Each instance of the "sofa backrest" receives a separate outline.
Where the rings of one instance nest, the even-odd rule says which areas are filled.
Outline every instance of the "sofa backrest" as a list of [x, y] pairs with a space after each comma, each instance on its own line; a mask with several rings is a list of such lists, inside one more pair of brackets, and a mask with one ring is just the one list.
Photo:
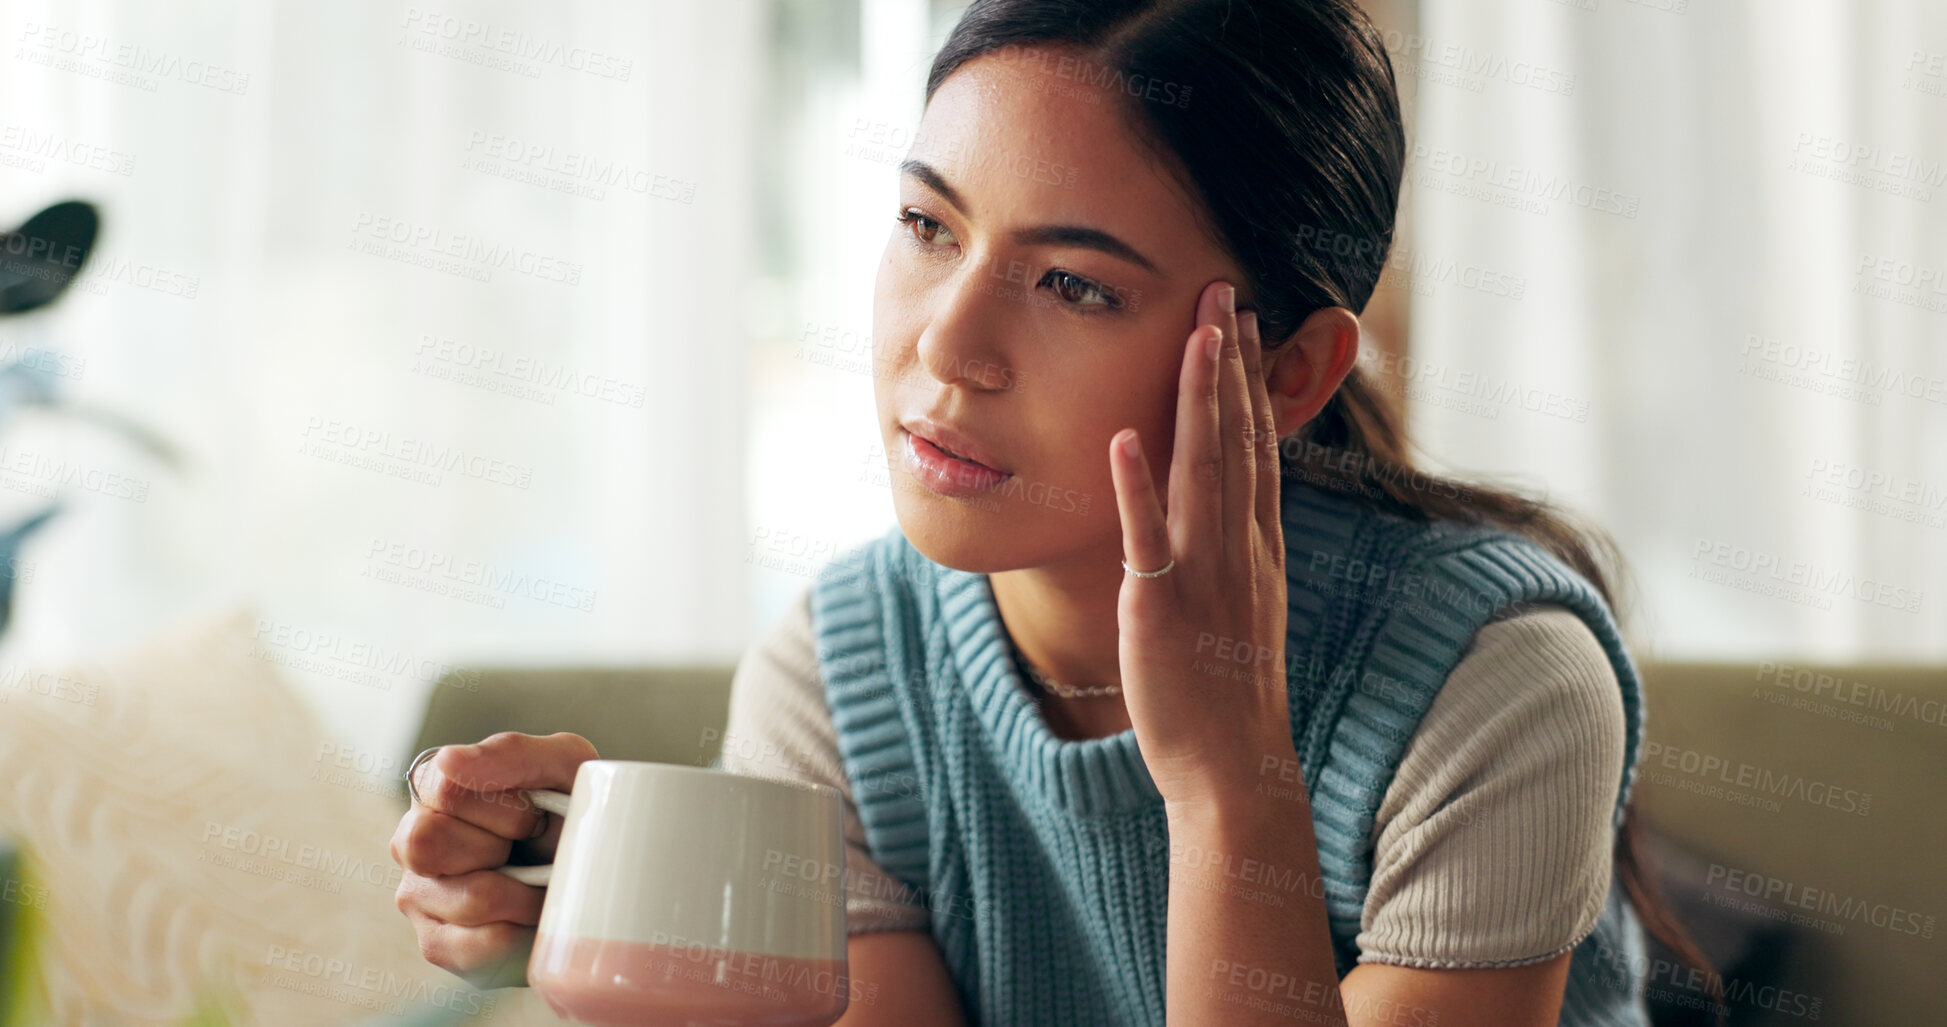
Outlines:
[[[1947, 833], [1947, 668], [1882, 665], [1845, 666], [1756, 662], [1732, 664], [1646, 663], [1647, 739], [1638, 779], [1640, 809], [1649, 828], [1693, 854], [1703, 907], [1692, 911], [1696, 920], [1734, 909], [1781, 924], [1790, 938], [1787, 960], [1772, 983], [1821, 1001], [1823, 1022], [1863, 1024], [1936, 1022], [1947, 1000]], [[1772, 1022], [1779, 1013], [1751, 1007], [1771, 991], [1734, 1005], [1733, 1022]]]
[[503, 668], [455, 670], [441, 679], [429, 699], [425, 716], [407, 759], [434, 745], [476, 742], [501, 730], [544, 735], [564, 730], [587, 737], [603, 758], [708, 766], [720, 751], [734, 669], [733, 664], [656, 667]]
[[[1947, 1008], [1947, 974], [1940, 974], [1947, 925], [1931, 919], [1947, 915], [1947, 800], [1947, 669], [1932, 667], [1644, 663], [1648, 737], [1638, 779], [1639, 804], [1648, 828], [1686, 851], [1693, 893], [1707, 900], [1687, 910], [1697, 920], [1709, 920], [1734, 903], [1788, 928], [1787, 964], [1766, 982], [1820, 999], [1828, 1023], [1926, 1022], [1922, 1012]], [[437, 686], [410, 756], [431, 745], [477, 741], [498, 731], [581, 733], [606, 757], [709, 766], [721, 748], [734, 664], [677, 667], [515, 668], [455, 671]], [[1767, 1012], [1733, 1003], [1743, 1017]], [[1840, 914], [1815, 908], [1837, 902]]]

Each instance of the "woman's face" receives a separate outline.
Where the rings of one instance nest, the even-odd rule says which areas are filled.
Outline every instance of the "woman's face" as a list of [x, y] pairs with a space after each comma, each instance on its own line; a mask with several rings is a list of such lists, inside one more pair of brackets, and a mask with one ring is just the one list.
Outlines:
[[[897, 515], [906, 538], [935, 563], [979, 573], [1121, 557], [1121, 534], [1108, 456], [1111, 437], [1136, 427], [1160, 495], [1166, 492], [1182, 357], [1203, 288], [1220, 278], [1239, 286], [1238, 309], [1250, 304], [1239, 267], [1200, 230], [1187, 197], [1125, 128], [1116, 93], [1090, 83], [1093, 66], [1060, 63], [1059, 50], [1011, 51], [976, 58], [957, 69], [935, 90], [900, 178], [897, 212], [877, 275], [874, 316], [875, 392]], [[960, 464], [929, 472], [930, 446], [910, 441], [906, 426], [923, 417], [957, 430], [967, 441], [947, 449], [980, 451], [1006, 479]]]

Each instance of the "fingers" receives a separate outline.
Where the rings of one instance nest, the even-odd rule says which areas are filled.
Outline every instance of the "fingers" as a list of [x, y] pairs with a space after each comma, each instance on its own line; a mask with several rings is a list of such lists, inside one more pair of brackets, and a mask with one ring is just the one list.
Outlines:
[[1250, 394], [1250, 409], [1255, 420], [1254, 445], [1256, 474], [1254, 511], [1260, 530], [1275, 533], [1274, 539], [1282, 539], [1281, 502], [1282, 474], [1276, 422], [1262, 368], [1262, 342], [1256, 311], [1245, 311], [1238, 315], [1240, 346]]
[[1234, 284], [1222, 280], [1207, 288], [1200, 307], [1199, 320], [1214, 324], [1222, 331], [1223, 340], [1216, 368], [1215, 388], [1218, 396], [1219, 418], [1213, 427], [1220, 457], [1221, 501], [1219, 522], [1226, 548], [1249, 540], [1244, 534], [1246, 512], [1254, 508], [1256, 486], [1255, 447], [1256, 422], [1242, 354]]
[[[1226, 554], [1248, 539], [1240, 533], [1246, 524], [1281, 540], [1280, 481], [1275, 417], [1263, 377], [1262, 346], [1255, 312], [1238, 312], [1235, 285], [1220, 279], [1207, 285], [1198, 300], [1195, 328], [1189, 338], [1180, 375], [1176, 426], [1166, 513], [1155, 524], [1153, 489], [1146, 461], [1131, 461], [1121, 452], [1121, 434], [1112, 444], [1111, 461], [1123, 525], [1125, 560], [1135, 569], [1154, 569], [1168, 563], [1172, 553], [1192, 539], [1219, 539]], [[1214, 335], [1218, 345], [1214, 354], [1205, 350]]]
[[390, 852], [395, 862], [409, 872], [432, 876], [443, 876], [496, 867], [506, 863], [513, 844], [510, 840], [478, 826], [424, 806], [413, 806], [402, 818], [391, 841]]
[[592, 745], [579, 736], [564, 732], [544, 736], [502, 731], [474, 745], [447, 745], [417, 769], [415, 785], [423, 805], [482, 828], [503, 838], [517, 840], [532, 838], [539, 829], [557, 835], [559, 826], [521, 794], [520, 789], [535, 788], [568, 791], [580, 764], [598, 757]]
[[520, 789], [570, 790], [579, 765], [599, 756], [587, 740], [567, 732], [541, 736], [503, 731], [475, 745], [446, 746], [416, 769], [414, 784], [421, 800], [403, 816], [391, 842], [391, 857], [406, 870], [395, 902], [413, 922], [423, 958], [485, 988], [522, 983], [544, 892], [497, 873], [516, 841], [532, 839], [538, 826], [545, 830], [531, 845], [545, 858], [553, 854], [562, 824], [533, 806]]
[[545, 889], [523, 884], [495, 870], [486, 869], [448, 876], [428, 876], [412, 873], [403, 876], [395, 900], [401, 911], [410, 915], [416, 911], [444, 923], [464, 927], [476, 927], [502, 921], [529, 926], [538, 925]]
[[1207, 311], [1213, 309], [1212, 290], [1207, 287], [1198, 307], [1198, 327], [1189, 335], [1180, 376], [1171, 470], [1168, 485], [1168, 531], [1174, 545], [1186, 547], [1196, 540], [1222, 539], [1223, 476], [1226, 451], [1220, 439], [1221, 414], [1217, 368], [1221, 347], [1212, 356], [1204, 344], [1220, 337], [1220, 331], [1209, 323]]
[[426, 961], [464, 978], [479, 988], [503, 987], [525, 982], [525, 965], [532, 951], [536, 928], [507, 922], [496, 922], [474, 927], [447, 924], [422, 913], [408, 913], [417, 934], [421, 955]]
[[539, 829], [546, 815], [518, 791], [509, 790], [499, 779], [487, 776], [470, 776], [465, 778], [487, 790], [479, 791], [466, 787], [443, 766], [444, 758], [457, 747], [449, 746], [420, 766], [415, 773], [416, 786], [422, 804], [414, 809], [432, 811], [481, 829], [503, 840], [526, 839]]
[[1172, 560], [1172, 548], [1165, 514], [1155, 489], [1147, 458], [1141, 453], [1139, 435], [1133, 428], [1117, 434], [1111, 443], [1110, 460], [1122, 530], [1124, 559], [1130, 568], [1141, 571], [1155, 571]]
[[444, 747], [432, 760], [464, 787], [477, 791], [530, 788], [570, 790], [580, 764], [599, 757], [590, 741], [566, 731], [543, 736], [507, 731], [495, 734], [474, 745]]

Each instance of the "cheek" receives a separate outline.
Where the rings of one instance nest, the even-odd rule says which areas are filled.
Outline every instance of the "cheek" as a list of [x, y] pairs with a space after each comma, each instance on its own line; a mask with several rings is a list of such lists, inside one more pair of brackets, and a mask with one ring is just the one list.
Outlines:
[[1109, 442], [1122, 429], [1136, 428], [1153, 466], [1158, 455], [1167, 452], [1174, 435], [1176, 398], [1181, 367], [1179, 345], [1161, 337], [1153, 327], [1116, 325], [1053, 330], [1012, 356], [1024, 387], [1022, 394], [1036, 410], [1036, 421], [1061, 434], [1067, 445], [1080, 455], [1067, 466], [1109, 480]]
[[894, 256], [889, 245], [886, 256], [881, 260], [875, 282], [872, 332], [873, 348], [881, 359], [893, 359], [898, 353], [911, 352], [926, 323], [926, 297], [921, 280], [906, 262]]
[[[1140, 431], [1147, 449], [1153, 446], [1154, 424], [1159, 418], [1112, 387], [1092, 396], [1071, 392], [1057, 400], [1056, 408], [1047, 412], [1051, 429], [1047, 440], [1062, 452], [1062, 466], [1057, 473], [1077, 486], [1106, 496], [1113, 492], [1113, 478], [1110, 463], [1110, 441], [1123, 429], [1133, 427]], [[1118, 379], [1106, 377], [1095, 379], [1107, 383]], [[1112, 368], [1105, 371], [1112, 376], [1117, 370]]]
[[878, 337], [890, 310], [892, 296], [900, 286], [901, 273], [893, 262], [890, 244], [878, 263], [875, 277], [873, 310], [874, 324], [874, 338]]
[[1124, 390], [1112, 415], [1119, 422], [1109, 430], [1109, 438], [1125, 427], [1138, 430], [1144, 455], [1152, 470], [1159, 493], [1164, 489], [1167, 470], [1173, 451], [1178, 418], [1178, 398], [1181, 386], [1182, 364], [1182, 346], [1187, 344], [1187, 332], [1184, 341], [1152, 340], [1146, 344], [1141, 360], [1132, 360], [1124, 371]]

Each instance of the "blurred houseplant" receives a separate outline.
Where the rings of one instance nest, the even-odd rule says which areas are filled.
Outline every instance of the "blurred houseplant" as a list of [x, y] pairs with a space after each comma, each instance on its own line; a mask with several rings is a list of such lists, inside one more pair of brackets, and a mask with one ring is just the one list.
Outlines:
[[[0, 317], [11, 319], [47, 308], [75, 281], [95, 244], [101, 222], [96, 207], [84, 201], [68, 200], [49, 206], [12, 231], [0, 233]], [[0, 834], [0, 1025], [25, 1027], [37, 1015], [33, 1002], [34, 956], [32, 940], [48, 896], [35, 882], [28, 853]], [[55, 384], [69, 362], [63, 355], [41, 348], [4, 346], [0, 354], [0, 427], [2, 431], [20, 413], [33, 409], [55, 410], [110, 428], [171, 467], [180, 463], [175, 450], [153, 433], [112, 411], [61, 401]], [[10, 621], [13, 587], [19, 578], [21, 545], [60, 511], [58, 499], [0, 531], [0, 633]]]
[[[42, 209], [18, 229], [0, 234], [0, 317], [12, 318], [49, 307], [75, 281], [94, 246], [101, 222], [96, 207], [84, 201], [67, 200]], [[6, 346], [0, 353], [8, 362], [0, 365], [0, 432], [19, 414], [36, 409], [57, 410], [110, 429], [172, 467], [181, 462], [175, 450], [151, 431], [111, 410], [62, 401], [56, 385], [72, 361], [67, 356], [47, 349]], [[58, 500], [0, 531], [0, 633], [9, 623], [21, 545], [60, 511]]]
[[[101, 222], [95, 205], [70, 199], [45, 208], [12, 232], [0, 232], [0, 319], [0, 325], [49, 307], [76, 281], [96, 241]], [[16, 844], [0, 830], [0, 1027], [35, 1027], [47, 1021], [34, 941], [44, 936], [51, 896], [38, 882], [32, 848]], [[114, 411], [68, 400], [59, 394], [58, 382], [73, 372], [72, 359], [51, 349], [12, 345], [0, 335], [0, 434], [21, 414], [36, 410], [105, 427], [172, 469], [183, 464], [175, 449], [154, 433]], [[23, 576], [19, 552], [26, 541], [61, 511], [59, 499], [0, 529], [0, 634], [10, 621], [13, 587]], [[179, 1027], [227, 1027], [247, 1021], [247, 1009], [234, 987], [219, 980], [198, 982], [195, 1006], [173, 1022]], [[431, 1004], [403, 1015], [370, 1018], [359, 1022], [390, 1027], [439, 1027], [469, 1018], [460, 1010]]]

